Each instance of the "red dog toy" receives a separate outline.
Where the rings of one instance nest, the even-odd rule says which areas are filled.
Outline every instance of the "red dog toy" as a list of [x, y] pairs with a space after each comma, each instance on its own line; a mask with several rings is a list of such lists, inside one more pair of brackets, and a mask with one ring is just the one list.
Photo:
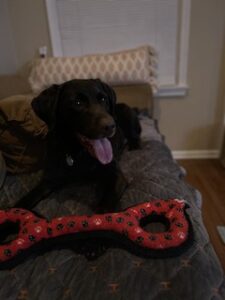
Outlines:
[[[75, 236], [82, 232], [85, 236], [92, 232], [98, 236], [100, 232], [103, 237], [108, 237], [110, 233], [114, 233], [118, 237], [125, 241], [130, 241], [133, 246], [140, 250], [144, 250], [146, 254], [152, 251], [157, 255], [149, 255], [158, 257], [159, 251], [164, 251], [175, 250], [186, 243], [189, 237], [191, 227], [185, 211], [187, 207], [184, 200], [170, 199], [172, 200], [154, 200], [136, 205], [118, 213], [97, 214], [92, 216], [68, 216], [55, 218], [49, 221], [39, 217], [27, 210], [14, 208], [0, 212], [0, 225], [9, 222], [19, 224], [19, 231], [16, 238], [5, 244], [0, 244], [0, 262], [2, 263], [12, 259], [20, 253], [24, 251], [43, 240], [47, 240], [56, 238], [60, 236], [69, 235]], [[145, 231], [142, 225], [152, 219], [156, 221], [163, 218], [166, 222], [169, 229], [165, 232], [161, 232], [153, 233]], [[165, 256], [171, 256], [170, 254]]]

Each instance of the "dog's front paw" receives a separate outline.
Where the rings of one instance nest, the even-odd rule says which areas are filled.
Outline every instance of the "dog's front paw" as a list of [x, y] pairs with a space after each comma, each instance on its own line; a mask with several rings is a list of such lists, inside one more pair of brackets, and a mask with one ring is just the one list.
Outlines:
[[102, 239], [94, 238], [90, 238], [92, 239], [87, 239], [86, 241], [82, 241], [81, 252], [87, 259], [88, 260], [94, 260], [98, 258], [104, 254], [108, 248]]

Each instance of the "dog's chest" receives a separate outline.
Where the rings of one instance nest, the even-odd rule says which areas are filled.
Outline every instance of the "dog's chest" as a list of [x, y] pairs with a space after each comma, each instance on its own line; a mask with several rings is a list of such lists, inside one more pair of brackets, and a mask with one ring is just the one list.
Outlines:
[[70, 153], [64, 153], [63, 161], [64, 163], [64, 169], [65, 167], [68, 173], [73, 173], [74, 176], [79, 177], [89, 177], [93, 175], [96, 171], [98, 168], [99, 163], [87, 153], [83, 151], [79, 152], [81, 153], [76, 153], [75, 155]]

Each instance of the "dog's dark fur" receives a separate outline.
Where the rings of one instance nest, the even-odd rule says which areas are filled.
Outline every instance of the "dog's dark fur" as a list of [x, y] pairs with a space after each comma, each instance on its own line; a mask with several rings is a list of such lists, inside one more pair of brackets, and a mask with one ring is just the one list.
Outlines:
[[[41, 119], [47, 123], [49, 130], [47, 141], [47, 149], [46, 166], [42, 182], [15, 205], [17, 207], [31, 208], [53, 191], [61, 187], [67, 183], [80, 180], [88, 180], [94, 178], [98, 181], [98, 202], [94, 210], [102, 212], [114, 210], [118, 208], [119, 200], [126, 187], [127, 184], [118, 164], [118, 160], [124, 147], [124, 137], [127, 138], [130, 148], [138, 148], [140, 139], [140, 126], [135, 112], [125, 104], [116, 105], [116, 96], [114, 91], [106, 84], [98, 80], [72, 80], [60, 85], [54, 85], [44, 91], [32, 101], [32, 106], [35, 112]], [[77, 138], [77, 133], [85, 136], [91, 139], [97, 139], [106, 137], [111, 141], [114, 157], [111, 163], [104, 165], [86, 151]]]

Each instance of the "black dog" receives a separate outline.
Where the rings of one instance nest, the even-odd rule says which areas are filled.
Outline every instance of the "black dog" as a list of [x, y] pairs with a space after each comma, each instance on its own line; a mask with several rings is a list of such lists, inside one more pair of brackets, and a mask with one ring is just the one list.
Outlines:
[[60, 85], [54, 85], [44, 91], [32, 101], [32, 106], [35, 112], [41, 119], [47, 123], [49, 130], [47, 141], [47, 150], [46, 165], [43, 179], [39, 185], [18, 202], [15, 205], [16, 207], [31, 208], [41, 200], [46, 197], [53, 191], [60, 188], [65, 184], [77, 180], [87, 180], [95, 178], [98, 182], [98, 202], [94, 211], [102, 212], [115, 210], [118, 206], [119, 200], [125, 189], [127, 184], [118, 164], [118, 160], [125, 144], [125, 138], [127, 138], [130, 148], [137, 148], [140, 140], [140, 127], [137, 116], [133, 110], [124, 104], [116, 106], [116, 96], [114, 91], [106, 84], [98, 80], [72, 80]]

